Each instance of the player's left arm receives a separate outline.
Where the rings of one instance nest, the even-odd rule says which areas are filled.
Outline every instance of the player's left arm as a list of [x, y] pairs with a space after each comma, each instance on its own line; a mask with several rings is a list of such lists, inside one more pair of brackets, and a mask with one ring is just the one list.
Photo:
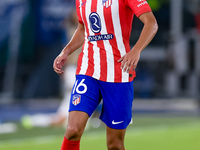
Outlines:
[[149, 44], [155, 35], [158, 29], [157, 21], [156, 20], [152, 12], [150, 11], [151, 12], [147, 12], [140, 15], [139, 18], [144, 24], [144, 25], [139, 38], [138, 40], [131, 50], [131, 51], [126, 54], [121, 58], [117, 61], [122, 63], [121, 66], [124, 72], [129, 72], [131, 69], [132, 67], [133, 71], [136, 67], [140, 58], [140, 54], [143, 49]]

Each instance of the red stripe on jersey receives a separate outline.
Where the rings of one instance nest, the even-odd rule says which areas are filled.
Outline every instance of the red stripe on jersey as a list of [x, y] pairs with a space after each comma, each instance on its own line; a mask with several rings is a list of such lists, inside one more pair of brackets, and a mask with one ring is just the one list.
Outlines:
[[[89, 34], [88, 23], [87, 23], [85, 11], [86, 11], [85, 7], [80, 7], [82, 8], [82, 12], [79, 13], [82, 13], [82, 17], [84, 24], [85, 29], [87, 34]], [[85, 42], [84, 43], [84, 44], [82, 48], [82, 52], [80, 56], [78, 62], [78, 66], [80, 61], [80, 65], [82, 65], [83, 53]], [[77, 71], [77, 74], [79, 74], [81, 70], [81, 66], [78, 67], [80, 68], [76, 69], [80, 71]], [[87, 3], [83, 4], [86, 5], [86, 4]], [[89, 66], [89, 61], [88, 64]]]
[[[82, 60], [83, 56], [83, 49], [82, 51], [79, 55], [78, 62], [77, 60], [77, 65], [76, 74], [80, 74], [79, 73], [81, 69]], [[84, 44], [83, 47], [84, 49]]]
[[[114, 82], [120, 82], [122, 81], [121, 76], [122, 76], [121, 69], [121, 63], [119, 63], [116, 61], [120, 59], [121, 58], [115, 56], [119, 56], [121, 55], [118, 49], [116, 38], [114, 35], [114, 38], [110, 40], [109, 41], [112, 46], [112, 49], [114, 57], [114, 67], [115, 65], [114, 72], [115, 70]], [[110, 33], [114, 33], [113, 21], [112, 20], [111, 7], [107, 7], [109, 8], [104, 8], [104, 14], [105, 14], [107, 15], [103, 18], [105, 18], [105, 22], [108, 34]]]
[[88, 59], [89, 57], [87, 72], [86, 70], [86, 75], [91, 76], [93, 75], [94, 71], [94, 58], [93, 57], [94, 53], [93, 49], [93, 45], [89, 43], [88, 52]]
[[92, 0], [91, 11], [92, 12], [96, 12], [97, 10], [97, 1], [96, 0]]
[[[80, 53], [78, 58], [77, 65], [76, 74], [80, 74], [79, 73], [81, 69], [82, 60], [83, 54], [83, 50], [85, 43], [84, 43], [82, 48], [82, 52]], [[84, 23], [83, 22], [81, 16], [80, 7], [79, 9], [80, 5], [80, 1], [78, 0], [76, 0], [76, 7], [78, 18], [79, 23], [82, 23], [80, 22]]]
[[[99, 80], [103, 81], [107, 81], [107, 68], [106, 55], [105, 47], [104, 49], [100, 48], [100, 52], [101, 50], [100, 55], [100, 79]], [[102, 44], [103, 46], [103, 44], [102, 40], [101, 43], [99, 40], [98, 45]], [[103, 70], [105, 71], [102, 71]]]
[[[78, 59], [77, 66], [76, 74], [79, 74], [81, 70], [81, 68], [83, 57], [83, 52], [85, 44], [85, 41], [82, 47], [82, 52], [80, 54]], [[82, 9], [82, 12], [79, 13], [82, 14], [82, 19], [84, 20], [82, 20], [84, 23], [85, 28], [88, 32], [88, 30], [87, 26], [88, 28], [87, 23], [85, 16], [85, 7], [82, 7], [80, 4], [80, 8], [78, 8], [80, 12], [80, 9]]]

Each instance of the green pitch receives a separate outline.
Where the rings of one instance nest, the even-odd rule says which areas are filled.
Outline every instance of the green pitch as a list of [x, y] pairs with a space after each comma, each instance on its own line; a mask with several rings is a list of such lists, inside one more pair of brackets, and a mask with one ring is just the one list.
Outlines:
[[[126, 150], [200, 150], [200, 118], [183, 118], [151, 117], [135, 117], [133, 121], [133, 125], [130, 125], [127, 130], [125, 142], [125, 146]], [[63, 137], [64, 129], [60, 128], [34, 128], [29, 130], [25, 130], [20, 125], [16, 133], [8, 134], [0, 134], [0, 150], [48, 150], [59, 150]], [[90, 129], [84, 133], [81, 142], [81, 150], [106, 150], [105, 126], [97, 129]]]

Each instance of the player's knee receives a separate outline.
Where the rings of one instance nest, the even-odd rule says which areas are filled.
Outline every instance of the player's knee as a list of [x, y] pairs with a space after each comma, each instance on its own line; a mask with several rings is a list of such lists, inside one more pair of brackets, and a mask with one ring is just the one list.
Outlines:
[[83, 132], [79, 129], [77, 128], [79, 127], [73, 126], [68, 126], [66, 132], [66, 134], [65, 135], [68, 140], [80, 140], [82, 133]]
[[108, 142], [107, 144], [108, 150], [123, 150], [124, 148], [123, 144], [120, 143], [122, 142], [118, 142], [112, 141], [114, 142]]

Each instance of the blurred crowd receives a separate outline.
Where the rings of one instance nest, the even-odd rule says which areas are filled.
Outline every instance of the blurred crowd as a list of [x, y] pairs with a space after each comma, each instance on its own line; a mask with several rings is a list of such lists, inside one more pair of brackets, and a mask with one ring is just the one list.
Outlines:
[[[52, 67], [53, 61], [70, 39], [73, 33], [76, 28], [77, 22], [75, 7], [75, 0], [1, 0], [0, 3], [0, 93], [0, 97], [10, 97], [18, 99], [43, 98], [62, 98], [65, 92], [64, 87], [64, 77], [60, 77], [54, 72]], [[167, 70], [169, 70], [172, 65], [167, 60], [161, 61], [158, 58], [158, 61], [147, 61], [143, 60], [139, 63], [136, 71], [138, 76], [135, 79], [135, 98], [169, 97], [166, 91], [165, 80], [164, 78]], [[172, 42], [172, 36], [170, 33], [170, 4], [171, 0], [147, 0], [154, 13], [159, 25], [159, 31], [149, 46], [155, 48], [161, 47], [166, 51], [168, 50], [170, 42]], [[183, 17], [182, 29], [183, 34], [187, 34], [190, 30], [197, 29], [200, 33], [200, 0], [183, 0], [183, 7], [182, 11]], [[138, 38], [136, 35], [139, 34], [142, 28], [142, 24], [135, 16], [133, 26], [134, 37], [131, 34], [131, 46], [135, 43]], [[77, 51], [67, 62], [73, 66], [76, 66], [76, 60], [80, 51]], [[184, 76], [180, 77], [181, 82], [180, 86], [184, 89]]]

